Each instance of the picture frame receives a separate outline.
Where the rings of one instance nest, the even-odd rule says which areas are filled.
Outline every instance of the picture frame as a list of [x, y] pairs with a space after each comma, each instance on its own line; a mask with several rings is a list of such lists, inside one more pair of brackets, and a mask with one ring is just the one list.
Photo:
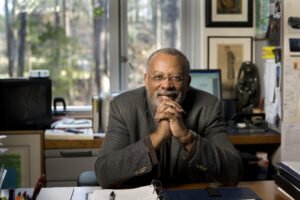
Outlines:
[[[1, 131], [0, 135], [6, 135], [7, 137], [2, 142], [4, 148], [9, 149], [1, 155], [2, 162], [5, 168], [9, 168], [12, 172], [13, 181], [9, 176], [8, 178], [9, 180], [8, 187], [11, 184], [16, 184], [17, 187], [27, 188], [34, 187], [41, 174], [44, 173], [44, 131]], [[7, 176], [4, 180], [4, 185], [6, 181]], [[5, 175], [8, 176], [8, 173]]]
[[231, 4], [227, 2], [222, 2], [225, 0], [206, 0], [205, 11], [206, 9], [206, 27], [252, 27], [253, 25], [253, 0], [235, 0], [229, 1], [233, 4]]
[[220, 69], [221, 71], [222, 88], [223, 92], [223, 98], [235, 98], [235, 87], [237, 83], [238, 73], [239, 73], [239, 69], [243, 62], [248, 61], [252, 62], [253, 58], [253, 37], [249, 36], [209, 36], [207, 43], [208, 44], [207, 65], [208, 69]]

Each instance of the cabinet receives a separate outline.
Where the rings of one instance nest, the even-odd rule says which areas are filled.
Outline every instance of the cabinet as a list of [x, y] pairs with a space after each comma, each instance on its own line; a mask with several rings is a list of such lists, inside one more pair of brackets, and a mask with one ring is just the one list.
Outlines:
[[4, 164], [5, 168], [8, 168], [8, 172], [3, 183], [3, 187], [34, 187], [41, 174], [44, 170], [44, 153], [43, 155], [44, 147], [44, 131], [38, 130], [28, 130], [24, 131], [0, 131], [0, 135], [5, 135], [8, 137], [2, 140], [3, 147], [9, 149], [3, 154], [1, 154], [0, 161], [0, 165]]
[[92, 170], [94, 169], [94, 165], [96, 161], [97, 157], [96, 153], [100, 150], [94, 148], [90, 149], [45, 149], [45, 162], [46, 184], [47, 187], [68, 186], [77, 186], [77, 179], [80, 174], [85, 171]]
[[85, 171], [94, 170], [94, 165], [96, 161], [98, 152], [102, 142], [102, 139], [96, 139], [92, 140], [45, 140], [45, 163], [46, 185], [48, 187], [73, 186], [77, 186], [77, 179], [80, 174]]

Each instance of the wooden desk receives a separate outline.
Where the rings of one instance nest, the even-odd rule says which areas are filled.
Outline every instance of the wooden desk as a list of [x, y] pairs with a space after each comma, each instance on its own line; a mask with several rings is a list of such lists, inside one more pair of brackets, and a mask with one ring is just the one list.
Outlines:
[[[85, 199], [85, 194], [94, 190], [99, 189], [99, 187], [54, 187], [52, 188], [42, 188], [42, 189], [37, 199], [40, 200], [50, 200], [54, 199], [59, 200], [64, 200], [68, 199], [75, 200], [80, 200]], [[283, 194], [277, 189], [277, 185], [272, 181], [255, 181], [253, 182], [241, 182], [237, 187], [249, 187], [264, 200], [287, 200], [290, 199]], [[166, 188], [166, 189], [171, 190], [195, 189], [203, 189], [211, 184], [200, 183], [198, 184], [185, 184], [173, 185]], [[0, 195], [8, 197], [8, 190], [2, 190]], [[33, 193], [33, 189], [26, 189], [28, 193]], [[19, 191], [23, 192], [24, 189], [17, 189], [16, 193]]]
[[[251, 188], [254, 192], [264, 200], [288, 200], [289, 198], [287, 197], [279, 191], [277, 185], [273, 182], [275, 181], [254, 181], [252, 182], [242, 182], [238, 184], [238, 187], [247, 187]], [[171, 185], [165, 189], [173, 190], [192, 189], [202, 189], [208, 186], [210, 186], [210, 184], [200, 183], [196, 184], [185, 184], [175, 185]]]
[[243, 145], [248, 144], [252, 145], [261, 144], [280, 144], [281, 140], [281, 135], [279, 134], [249, 134], [247, 135], [230, 135], [229, 137], [231, 141], [234, 145]]
[[65, 149], [82, 148], [99, 148], [101, 145], [103, 141], [103, 138], [97, 138], [93, 140], [45, 140], [45, 149]]
[[[229, 137], [231, 141], [234, 145], [247, 145], [266, 144], [278, 144], [279, 146], [281, 139], [281, 135], [279, 134], [251, 134], [247, 135], [230, 135]], [[103, 138], [97, 138], [93, 140], [45, 140], [45, 148], [48, 149], [54, 149], [75, 148], [99, 148], [103, 142]]]

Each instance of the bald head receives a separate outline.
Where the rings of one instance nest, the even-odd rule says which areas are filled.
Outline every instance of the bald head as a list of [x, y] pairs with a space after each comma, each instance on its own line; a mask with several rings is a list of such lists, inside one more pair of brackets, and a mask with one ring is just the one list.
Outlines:
[[150, 65], [149, 65], [152, 59], [157, 55], [161, 53], [162, 53], [178, 57], [180, 61], [181, 66], [182, 66], [185, 71], [185, 73], [187, 76], [190, 72], [190, 67], [189, 62], [185, 55], [180, 51], [174, 48], [161, 48], [163, 49], [159, 49], [152, 53], [148, 59], [146, 65], [146, 70], [147, 74], [149, 73], [149, 69]]

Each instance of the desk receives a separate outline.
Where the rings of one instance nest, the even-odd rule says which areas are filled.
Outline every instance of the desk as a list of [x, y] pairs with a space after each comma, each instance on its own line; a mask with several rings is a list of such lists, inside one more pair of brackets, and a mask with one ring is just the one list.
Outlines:
[[[248, 187], [250, 188], [264, 200], [286, 200], [290, 199], [283, 194], [277, 189], [277, 185], [272, 181], [255, 181], [253, 182], [242, 182], [237, 186], [240, 187]], [[165, 188], [165, 189], [170, 190], [174, 190], [193, 189], [202, 189], [210, 185], [206, 183], [197, 183], [195, 184], [189, 184], [171, 185]], [[89, 191], [89, 192], [94, 189], [96, 189], [99, 187], [75, 187], [74, 189], [73, 196], [71, 200], [78, 200], [83, 197], [81, 193], [85, 193], [85, 191]]]
[[[93, 170], [94, 166], [94, 161], [97, 157], [90, 158], [92, 157], [87, 158], [90, 160], [79, 161], [87, 166], [81, 168], [75, 167], [71, 169], [66, 166], [78, 166], [75, 162], [71, 162], [74, 158], [62, 159], [62, 158], [47, 157], [49, 151], [55, 151], [55, 150], [63, 152], [66, 151], [89, 151], [93, 152], [99, 149], [103, 141], [103, 138], [96, 138], [93, 140], [45, 140], [45, 157], [47, 182], [47, 186], [75, 186], [77, 177], [82, 171], [86, 171]], [[248, 152], [254, 155], [256, 154], [256, 151], [268, 152], [269, 160], [273, 159], [271, 156], [280, 144], [280, 134], [249, 134], [247, 135], [230, 135], [229, 137], [232, 142], [235, 146], [240, 152]], [[57, 166], [60, 166], [61, 172], [65, 176], [58, 177], [49, 177], [49, 171], [56, 171]], [[61, 159], [60, 165], [56, 163], [51, 165], [48, 163], [52, 160], [56, 161], [59, 159]], [[273, 168], [269, 168], [270, 176], [274, 173]], [[256, 180], [253, 178], [244, 178], [245, 181]], [[77, 159], [85, 159], [81, 157]], [[49, 180], [52, 180], [51, 185]], [[68, 172], [69, 173], [65, 173], [64, 170]]]
[[[277, 185], [272, 181], [255, 181], [251, 182], [240, 182], [237, 187], [248, 187], [250, 188], [264, 200], [286, 200], [290, 199], [288, 198], [284, 195], [277, 189]], [[201, 183], [197, 183], [199, 184], [187, 184], [175, 185], [171, 185], [166, 189], [173, 190], [192, 189], [199, 189], [209, 186], [209, 184]]]
[[[246, 135], [230, 135], [229, 137], [231, 141], [234, 145], [244, 145], [269, 144], [274, 144], [279, 145], [281, 140], [281, 135], [279, 134], [250, 134]], [[103, 138], [96, 138], [93, 140], [45, 140], [45, 148], [48, 149], [56, 149], [75, 148], [99, 148], [103, 142]]]
[[[54, 199], [59, 200], [85, 200], [85, 194], [99, 188], [100, 187], [54, 187], [52, 188], [42, 188], [41, 192], [37, 199], [40, 200], [50, 200]], [[277, 185], [272, 181], [256, 181], [252, 182], [242, 182], [238, 184], [238, 187], [249, 187], [264, 200], [286, 200], [290, 199], [283, 194], [277, 189]], [[195, 189], [202, 189], [210, 185], [205, 183], [198, 183], [193, 184], [188, 184], [170, 185], [164, 189], [172, 190]], [[1, 191], [1, 195], [7, 195], [8, 190]], [[15, 192], [21, 191], [20, 189]]]

